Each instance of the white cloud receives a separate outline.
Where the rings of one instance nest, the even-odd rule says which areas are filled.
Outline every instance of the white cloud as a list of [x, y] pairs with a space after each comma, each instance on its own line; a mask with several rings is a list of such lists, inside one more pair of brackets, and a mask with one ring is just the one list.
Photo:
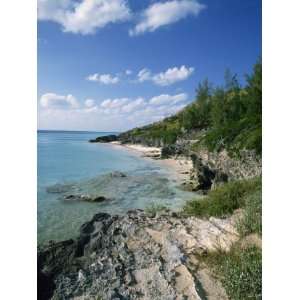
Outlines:
[[181, 93], [175, 95], [163, 94], [153, 97], [147, 100], [141, 97], [135, 99], [125, 98], [106, 99], [99, 104], [99, 109], [106, 114], [115, 115], [115, 114], [124, 115], [133, 113], [144, 114], [151, 115], [149, 114], [155, 115], [159, 112], [160, 115], [168, 115], [175, 112], [178, 107], [186, 105], [188, 101], [188, 95], [185, 93]]
[[132, 113], [130, 112], [136, 111], [141, 109], [147, 105], [146, 101], [142, 98], [138, 98], [135, 100], [131, 101], [122, 107], [122, 112], [127, 113]]
[[40, 100], [39, 112], [38, 113], [39, 128], [90, 130], [105, 130], [109, 131], [118, 130], [125, 130], [134, 127], [143, 125], [160, 120], [177, 112], [189, 103], [187, 94], [183, 93], [174, 95], [164, 94], [147, 99], [141, 97], [135, 98], [126, 98], [128, 97], [110, 99], [106, 99], [98, 104], [92, 99], [86, 99], [81, 106], [77, 100], [71, 95], [63, 96], [53, 93], [43, 94]]
[[95, 101], [92, 99], [86, 99], [85, 102], [85, 106], [89, 108], [93, 107], [94, 105], [95, 107]]
[[86, 78], [88, 81], [92, 81], [101, 83], [107, 85], [111, 84], [115, 84], [119, 82], [120, 80], [121, 79], [117, 76], [115, 76], [108, 74], [100, 74], [97, 73], [90, 75]]
[[157, 74], [153, 77], [153, 81], [157, 84], [163, 86], [171, 85], [172, 84], [179, 81], [185, 80], [194, 72], [194, 68], [190, 67], [191, 68], [186, 68], [184, 65], [179, 68], [175, 67], [174, 68], [170, 68], [164, 72]]
[[86, 34], [93, 34], [99, 29], [104, 27], [110, 23], [114, 23], [124, 21], [129, 19], [131, 15], [131, 12], [125, 0], [83, 0], [79, 2], [68, 0], [38, 0], [38, 19], [42, 21], [52, 21], [61, 24], [64, 32], [68, 32]]
[[134, 28], [129, 31], [129, 34], [132, 36], [141, 34], [147, 32], [152, 32], [163, 26], [165, 26], [176, 22], [190, 15], [197, 16], [199, 12], [205, 8], [205, 5], [200, 4], [195, 0], [171, 0], [173, 1], [162, 2], [158, 2], [153, 4], [143, 11], [140, 17], [139, 21]]
[[143, 82], [147, 80], [151, 80], [151, 71], [149, 69], [145, 68], [141, 70], [140, 70], [138, 74], [138, 80], [139, 82]]
[[171, 105], [178, 104], [178, 103], [186, 101], [188, 97], [187, 94], [183, 93], [172, 96], [167, 94], [163, 94], [158, 96], [156, 96], [150, 99], [149, 103], [152, 105], [158, 106], [163, 105], [167, 105], [165, 104]]
[[138, 74], [138, 82], [151, 81], [157, 85], [164, 86], [172, 85], [173, 84], [177, 82], [185, 80], [194, 72], [194, 68], [193, 67], [189, 67], [189, 68], [183, 65], [179, 69], [178, 67], [170, 68], [163, 72], [156, 74], [152, 75], [151, 71], [150, 70], [145, 68], [141, 70]]
[[76, 98], [70, 94], [66, 96], [62, 95], [58, 95], [54, 93], [47, 93], [43, 95], [42, 96], [40, 100], [40, 104], [43, 108], [62, 109], [70, 109], [78, 108], [79, 104]]
[[[180, 67], [175, 67], [167, 69], [166, 71], [154, 74], [148, 68], [144, 68], [139, 71], [137, 75], [137, 81], [140, 82], [151, 81], [155, 84], [161, 86], [166, 86], [171, 85], [177, 82], [185, 80], [191, 76], [194, 71], [194, 67], [186, 67], [184, 64]], [[86, 80], [100, 83], [105, 85], [116, 84], [127, 78], [123, 78], [132, 74], [131, 70], [126, 70], [124, 73], [120, 72], [115, 75], [109, 74], [101, 74], [97, 73], [86, 76]]]
[[116, 98], [114, 99], [107, 99], [101, 102], [100, 106], [101, 108], [110, 109], [118, 109], [124, 105], [126, 105], [131, 100], [128, 98]]

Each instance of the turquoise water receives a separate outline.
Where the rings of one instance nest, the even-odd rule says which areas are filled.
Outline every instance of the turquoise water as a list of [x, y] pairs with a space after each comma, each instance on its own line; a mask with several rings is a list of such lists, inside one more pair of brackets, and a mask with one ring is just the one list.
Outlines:
[[[110, 133], [87, 132], [46, 131], [38, 131], [38, 242], [42, 243], [48, 240], [60, 240], [75, 237], [82, 223], [88, 220], [97, 212], [107, 212], [113, 214], [121, 214], [132, 208], [145, 208], [155, 202], [177, 210], [187, 198], [192, 197], [191, 193], [184, 192], [178, 189], [175, 182], [171, 180], [168, 170], [164, 169], [154, 160], [141, 158], [136, 154], [124, 148], [108, 144], [91, 143], [87, 140]], [[92, 203], [80, 201], [68, 201], [64, 198], [69, 195], [103, 196], [110, 200], [99, 203]], [[125, 177], [112, 176], [111, 173], [117, 171], [124, 172]]]

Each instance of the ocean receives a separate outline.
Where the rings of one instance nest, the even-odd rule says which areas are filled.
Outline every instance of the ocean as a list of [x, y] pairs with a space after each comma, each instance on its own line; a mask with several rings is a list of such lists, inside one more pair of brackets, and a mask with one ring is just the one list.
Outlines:
[[[156, 161], [148, 158], [143, 158], [127, 149], [109, 144], [89, 143], [87, 140], [112, 133], [96, 132], [46, 131], [38, 131], [38, 139], [37, 143], [38, 151], [38, 210], [37, 214], [38, 226], [38, 244], [51, 240], [58, 241], [76, 237], [82, 224], [90, 219], [95, 213], [104, 212], [112, 214], [123, 214], [128, 210], [137, 208], [144, 209], [154, 204], [160, 204], [175, 210], [180, 209], [185, 201], [193, 197], [192, 193], [185, 192], [179, 189], [168, 170], [164, 168]], [[65, 200], [68, 195], [86, 195], [94, 197], [103, 196], [108, 199], [100, 203], [93, 203], [81, 201]], [[125, 177], [115, 176], [117, 171], [123, 173]]]

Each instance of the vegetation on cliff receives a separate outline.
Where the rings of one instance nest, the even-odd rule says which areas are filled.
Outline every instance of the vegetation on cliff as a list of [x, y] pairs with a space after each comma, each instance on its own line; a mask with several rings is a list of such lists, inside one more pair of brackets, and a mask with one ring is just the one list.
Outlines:
[[239, 221], [236, 226], [240, 236], [240, 241], [234, 244], [231, 248], [229, 252], [221, 251], [207, 252], [202, 254], [199, 260], [210, 268], [218, 279], [221, 281], [230, 299], [234, 300], [253, 299], [261, 299], [262, 285], [262, 253], [260, 248], [255, 241], [261, 240], [262, 228], [262, 200], [261, 177], [248, 180], [235, 181], [224, 184], [209, 192], [207, 196], [190, 201], [185, 205], [184, 210], [185, 214], [208, 218], [212, 216], [224, 217], [230, 215], [237, 209], [242, 209], [242, 213]]
[[210, 151], [226, 149], [231, 153], [238, 153], [241, 149], [255, 150], [257, 154], [261, 154], [262, 94], [262, 66], [260, 61], [254, 65], [252, 74], [246, 76], [246, 85], [242, 86], [238, 81], [236, 75], [232, 75], [228, 69], [225, 73], [225, 82], [224, 86], [214, 87], [207, 79], [200, 83], [196, 93], [196, 100], [175, 115], [153, 124], [140, 128], [136, 128], [120, 135], [120, 139], [150, 144], [157, 140], [166, 145], [175, 143], [177, 139], [193, 133], [202, 145], [206, 146]]
[[[251, 213], [256, 213], [256, 205], [259, 208], [259, 199], [261, 202], [261, 178], [253, 178], [255, 179], [234, 181], [226, 183], [208, 192], [207, 196], [198, 198], [187, 202], [184, 208], [184, 212], [189, 215], [192, 215], [200, 217], [208, 217], [212, 216], [219, 217], [225, 217], [233, 213], [237, 209], [246, 207], [248, 212], [247, 224], [252, 217]], [[255, 208], [252, 206], [256, 204]]]
[[260, 248], [256, 246], [247, 246], [243, 248], [239, 245], [234, 245], [229, 252], [220, 251], [203, 254], [199, 259], [211, 268], [224, 287], [230, 300], [245, 300], [243, 299], [255, 300], [262, 299], [262, 253]]

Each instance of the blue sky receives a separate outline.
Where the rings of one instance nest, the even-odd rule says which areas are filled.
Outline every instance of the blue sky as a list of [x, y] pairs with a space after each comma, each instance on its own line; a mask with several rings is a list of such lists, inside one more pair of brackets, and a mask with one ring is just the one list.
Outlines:
[[86, 0], [38, 0], [38, 129], [47, 129], [120, 131], [158, 120], [181, 109], [194, 99], [196, 87], [200, 81], [207, 77], [213, 84], [222, 84], [225, 69], [229, 68], [238, 75], [243, 83], [245, 74], [250, 72], [253, 64], [261, 54], [261, 0], [174, 0], [164, 1]]

